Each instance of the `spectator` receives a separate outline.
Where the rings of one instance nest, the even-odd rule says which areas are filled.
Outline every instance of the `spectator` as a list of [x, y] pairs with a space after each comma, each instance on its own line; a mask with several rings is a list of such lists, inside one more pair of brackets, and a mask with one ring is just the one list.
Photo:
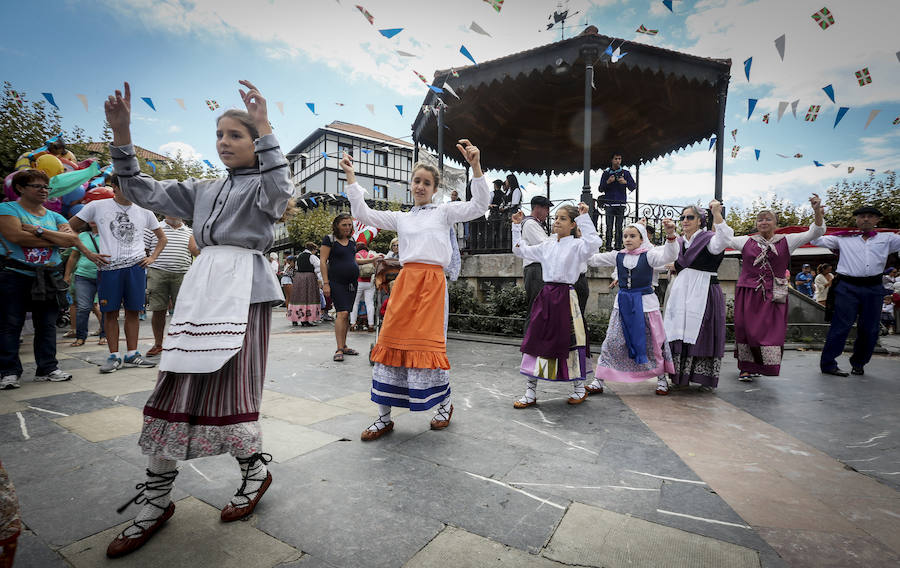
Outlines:
[[[100, 373], [111, 373], [124, 366], [148, 368], [156, 365], [145, 360], [138, 350], [139, 312], [144, 308], [146, 293], [145, 267], [155, 262], [166, 245], [167, 239], [157, 219], [153, 213], [134, 204], [124, 196], [119, 185], [118, 174], [110, 174], [105, 183], [114, 189], [114, 197], [90, 202], [71, 219], [72, 229], [81, 230], [94, 221], [98, 228], [100, 247], [109, 257], [109, 262], [98, 271], [98, 293], [110, 355], [100, 368]], [[123, 358], [119, 349], [119, 311], [123, 306], [125, 310], [125, 321], [124, 325], [127, 352]], [[143, 239], [144, 229], [149, 229], [159, 238], [156, 247], [150, 256], [146, 256]]]
[[271, 268], [274, 274], [278, 277], [280, 272], [278, 258], [278, 254], [274, 252], [269, 253], [270, 264]]
[[320, 284], [321, 280], [320, 261], [315, 254], [317, 248], [315, 242], [307, 242], [304, 249], [295, 259], [295, 265], [291, 293], [288, 297], [288, 307], [287, 314], [294, 327], [298, 326], [309, 327], [315, 325], [322, 317], [320, 298]]
[[522, 194], [521, 187], [515, 175], [513, 174], [508, 174], [504, 183], [504, 187], [507, 205], [506, 209], [506, 213], [510, 215], [520, 210], [522, 199]]
[[895, 331], [894, 307], [892, 295], [890, 294], [884, 296], [881, 315], [881, 324], [885, 327], [886, 334], [893, 334]]
[[293, 282], [293, 278], [296, 270], [295, 265], [296, 258], [292, 255], [286, 256], [284, 267], [281, 275], [280, 282], [286, 303], [289, 303], [291, 297]]
[[[75, 320], [76, 326], [75, 340], [69, 345], [75, 347], [84, 345], [88, 332], [88, 324], [92, 311], [97, 318], [100, 326], [99, 331], [99, 344], [105, 344], [106, 340], [103, 317], [96, 303], [97, 283], [97, 266], [87, 258], [79, 253], [77, 249], [73, 249], [67, 263], [65, 280], [75, 292], [74, 296], [77, 303]], [[90, 229], [79, 233], [79, 238], [86, 248], [96, 253], [99, 253], [98, 236], [96, 223], [90, 223]]]
[[455, 189], [451, 191], [450, 197], [450, 201], [461, 201], [457, 189], [456, 191]]
[[831, 285], [833, 277], [832, 272], [832, 265], [828, 263], [823, 263], [817, 266], [817, 274], [814, 280], [814, 298], [820, 305], [825, 306], [828, 290]]
[[357, 242], [356, 260], [359, 265], [359, 274], [355, 299], [350, 314], [350, 327], [355, 330], [359, 330], [356, 326], [360, 301], [365, 303], [367, 322], [366, 331], [373, 331], [374, 327], [375, 304], [374, 299], [375, 290], [371, 280], [375, 273], [375, 261], [383, 257], [383, 255], [377, 255], [368, 250], [366, 243]]
[[5, 254], [0, 259], [0, 294], [4, 300], [0, 304], [0, 389], [18, 388], [23, 368], [19, 357], [20, 335], [27, 312], [31, 312], [34, 326], [34, 358], [37, 366], [35, 380], [63, 381], [71, 379], [72, 375], [59, 369], [56, 357], [56, 321], [59, 310], [67, 307], [65, 297], [66, 285], [63, 279], [61, 259], [59, 252], [60, 247], [76, 246], [89, 260], [100, 263], [105, 262], [102, 257], [86, 248], [64, 217], [42, 206], [49, 196], [49, 178], [43, 171], [28, 169], [16, 173], [11, 180], [13, 191], [20, 196], [19, 201], [0, 203], [0, 243]]
[[811, 271], [811, 266], [808, 264], [803, 264], [802, 270], [795, 278], [795, 288], [801, 293], [811, 298], [813, 297], [813, 293], [812, 284], [815, 276]]
[[399, 239], [396, 237], [391, 240], [390, 246], [390, 250], [385, 258], [392, 259], [399, 258]]
[[493, 181], [494, 189], [489, 207], [489, 220], [498, 220], [500, 217], [506, 201], [506, 196], [503, 189], [504, 183], [501, 179], [496, 179]]
[[616, 152], [611, 157], [611, 166], [601, 174], [601, 181], [599, 185], [599, 192], [598, 205], [602, 205], [605, 210], [605, 243], [609, 250], [622, 250], [622, 230], [626, 208], [627, 192], [635, 189], [636, 185], [629, 171], [621, 167], [623, 154]]
[[[538, 195], [531, 199], [531, 213], [521, 221], [521, 243], [526, 246], [536, 246], [549, 238], [544, 226], [547, 221], [552, 203], [547, 197]], [[532, 260], [522, 257], [523, 269], [523, 278], [527, 304], [530, 308], [544, 285], [541, 262]]]
[[344, 355], [358, 355], [357, 351], [347, 346], [346, 339], [349, 326], [349, 315], [356, 293], [357, 281], [359, 277], [359, 266], [355, 258], [356, 246], [351, 237], [353, 230], [352, 217], [346, 213], [342, 213], [333, 219], [332, 234], [324, 236], [321, 246], [321, 266], [324, 293], [331, 296], [336, 311], [335, 322], [335, 336], [337, 348], [333, 357], [333, 361], [344, 361]]
[[[194, 257], [201, 253], [194, 238], [192, 229], [183, 223], [181, 217], [165, 216], [161, 228], [166, 237], [166, 243], [158, 258], [147, 270], [147, 288], [149, 296], [149, 309], [152, 313], [151, 323], [154, 336], [154, 345], [147, 353], [148, 357], [161, 355], [167, 311], [174, 308], [183, 279], [191, 265]], [[145, 250], [155, 250], [157, 245], [157, 237], [148, 229], [144, 229]]]
[[883, 285], [889, 292], [893, 292], [893, 287], [896, 281], [897, 277], [897, 269], [893, 267], [888, 267], [885, 271], [882, 279]]

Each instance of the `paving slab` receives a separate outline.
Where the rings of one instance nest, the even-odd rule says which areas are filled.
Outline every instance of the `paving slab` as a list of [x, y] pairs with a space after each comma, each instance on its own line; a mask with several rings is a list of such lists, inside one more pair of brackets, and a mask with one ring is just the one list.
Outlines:
[[84, 390], [72, 381], [56, 382], [35, 382], [31, 380], [20, 380], [21, 387], [17, 389], [0, 391], [0, 398], [8, 398], [15, 401], [24, 401], [32, 399], [47, 397], [60, 394], [66, 394]]
[[71, 416], [113, 407], [117, 405], [104, 396], [84, 390], [74, 392], [28, 399], [29, 406], [60, 415]]
[[138, 371], [126, 370], [108, 374], [94, 374], [78, 376], [72, 380], [84, 389], [110, 398], [131, 393], [152, 390], [156, 383], [156, 376], [151, 376], [145, 371]]
[[35, 438], [64, 431], [64, 429], [48, 418], [49, 414], [28, 410], [24, 410], [9, 414], [0, 415], [0, 439], [3, 443], [22, 442]]
[[20, 401], [15, 400], [10, 397], [0, 394], [0, 415], [3, 415], [22, 411], [27, 409], [27, 405]]
[[337, 416], [349, 413], [349, 410], [308, 399], [264, 390], [260, 410], [264, 416], [275, 418], [298, 425], [308, 425]]
[[339, 440], [339, 437], [327, 434], [313, 429], [272, 418], [264, 418], [260, 420], [264, 436], [264, 447], [266, 452], [272, 454], [274, 462], [284, 462]]
[[129, 524], [124, 523], [72, 544], [59, 551], [74, 567], [121, 566], [132, 566], [144, 568], [169, 568], [173, 566], [214, 566], [221, 568], [271, 567], [300, 558], [301, 552], [260, 531], [247, 522], [223, 523], [219, 520], [219, 511], [191, 497], [176, 502], [176, 513], [157, 534], [145, 546], [123, 559], [109, 560], [105, 555], [107, 544]]
[[23, 529], [17, 541], [17, 548], [14, 567], [19, 568], [69, 568], [70, 566], [59, 553], [51, 548], [31, 530]]
[[886, 568], [900, 566], [900, 556], [876, 539], [865, 535], [853, 536], [832, 532], [761, 528], [760, 533], [780, 554], [791, 567], [842, 568]]
[[[371, 390], [367, 390], [357, 392], [337, 398], [327, 400], [328, 404], [340, 407], [361, 414], [369, 415], [374, 418], [377, 417], [377, 406], [371, 399]], [[392, 416], [403, 414], [410, 411], [406, 408], [392, 408]]]
[[114, 406], [106, 409], [54, 419], [57, 423], [91, 442], [98, 442], [111, 439], [141, 431], [143, 420], [142, 412], [130, 406]]
[[492, 568], [562, 568], [569, 565], [560, 563], [497, 543], [482, 537], [454, 527], [448, 527], [405, 564], [404, 568]]
[[611, 568], [640, 566], [644, 568], [680, 568], [686, 566], [701, 568], [758, 568], [760, 564], [758, 553], [754, 550], [594, 507], [574, 502], [565, 515], [543, 555], [548, 558], [571, 565]]

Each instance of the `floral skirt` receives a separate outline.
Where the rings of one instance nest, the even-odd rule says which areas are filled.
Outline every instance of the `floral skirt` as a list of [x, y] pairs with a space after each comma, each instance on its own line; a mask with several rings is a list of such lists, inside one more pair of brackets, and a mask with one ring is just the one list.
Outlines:
[[614, 309], [610, 317], [608, 330], [599, 355], [595, 372], [596, 378], [614, 382], [636, 382], [674, 372], [673, 356], [665, 336], [662, 318], [659, 311], [644, 312], [648, 363], [638, 364], [630, 358], [618, 309]]

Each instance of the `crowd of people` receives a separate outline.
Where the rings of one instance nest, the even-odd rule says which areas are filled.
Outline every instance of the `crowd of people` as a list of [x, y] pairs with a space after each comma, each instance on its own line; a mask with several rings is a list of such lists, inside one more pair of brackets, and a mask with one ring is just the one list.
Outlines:
[[[131, 96], [128, 82], [105, 101], [114, 171], [104, 182], [113, 190], [109, 199], [91, 202], [68, 219], [43, 207], [49, 191], [47, 174], [27, 168], [12, 178], [18, 201], [0, 204], [0, 240], [5, 250], [0, 271], [0, 289], [6, 296], [0, 321], [0, 387], [15, 388], [22, 373], [18, 339], [28, 311], [35, 326], [36, 380], [66, 381], [72, 376], [57, 367], [55, 323], [68, 289], [76, 290], [75, 346], [85, 344], [90, 315], [97, 306], [110, 355], [99, 371], [158, 366], [157, 383], [145, 405], [138, 444], [147, 458], [146, 478], [120, 512], [132, 504], [141, 506], [133, 521], [108, 545], [107, 556], [119, 557], [139, 549], [176, 511], [171, 497], [179, 461], [224, 454], [235, 457], [242, 481], [219, 517], [229, 523], [249, 516], [273, 481], [259, 421], [273, 306], [283, 303], [292, 326], [313, 326], [334, 310], [335, 362], [359, 353], [346, 344], [349, 329], [374, 326], [376, 265], [393, 261], [399, 266], [372, 353], [371, 396], [378, 418], [359, 434], [362, 441], [373, 442], [393, 431], [392, 408], [432, 411], [431, 430], [447, 429], [453, 417], [447, 347], [448, 281], [457, 277], [462, 263], [454, 227], [485, 215], [511, 215], [513, 254], [523, 260], [524, 285], [530, 308], [519, 371], [525, 378], [525, 394], [512, 402], [517, 410], [538, 404], [538, 380], [571, 383], [570, 406], [604, 392], [605, 383], [654, 380], [658, 396], [693, 384], [708, 392], [718, 387], [725, 350], [725, 296], [716, 275], [728, 247], [740, 252], [742, 263], [734, 300], [735, 355], [742, 380], [779, 375], [786, 335], [790, 255], [806, 242], [841, 252], [836, 270], [824, 264], [813, 274], [809, 265], [793, 280], [823, 302], [831, 324], [819, 364], [823, 374], [847, 376], [837, 363], [852, 325], [858, 325], [849, 372], [864, 375], [882, 322], [894, 326], [893, 302], [885, 287], [898, 291], [897, 270], [884, 270], [888, 255], [900, 251], [900, 234], [874, 231], [882, 212], [867, 206], [854, 211], [857, 229], [825, 236], [824, 209], [816, 194], [809, 199], [816, 219], [804, 233], [780, 235], [775, 211], [758, 211], [755, 233], [737, 237], [722, 217], [722, 203], [684, 207], [678, 220], [663, 219], [664, 244], [654, 247], [646, 222], [624, 224], [623, 200], [635, 184], [616, 153], [600, 182], [606, 214], [606, 253], [588, 204], [557, 206], [549, 235], [543, 228], [554, 204], [544, 196], [533, 197], [529, 216], [520, 211], [522, 194], [514, 174], [490, 188], [481, 166], [481, 150], [466, 138], [456, 146], [474, 175], [465, 198], [435, 204], [442, 175], [433, 165], [415, 164], [409, 184], [414, 203], [410, 211], [379, 211], [368, 207], [350, 155], [341, 158], [351, 212], [335, 216], [330, 234], [279, 263], [277, 254], [264, 256], [274, 243], [274, 223], [284, 215], [293, 191], [286, 160], [268, 121], [266, 100], [252, 82], [240, 81], [245, 111], [229, 109], [216, 120], [216, 148], [228, 174], [217, 179], [158, 180], [140, 172], [131, 137]], [[600, 355], [594, 361], [586, 321], [588, 266], [613, 268], [618, 289]], [[353, 218], [366, 225], [398, 232], [386, 256], [353, 239]], [[155, 343], [145, 358], [137, 349], [138, 314], [148, 301]], [[673, 274], [664, 303], [653, 289], [660, 270]], [[124, 310], [125, 353], [120, 350], [119, 311]], [[361, 303], [367, 311], [365, 324], [356, 317]], [[60, 255], [73, 248], [66, 263]]]

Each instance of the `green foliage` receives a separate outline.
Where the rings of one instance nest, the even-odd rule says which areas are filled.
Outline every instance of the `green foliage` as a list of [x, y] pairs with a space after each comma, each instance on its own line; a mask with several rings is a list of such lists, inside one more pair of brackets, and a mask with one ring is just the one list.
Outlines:
[[900, 186], [897, 182], [897, 175], [893, 173], [877, 179], [871, 174], [866, 180], [849, 182], [845, 179], [838, 184], [827, 189], [825, 202], [826, 206], [826, 222], [828, 226], [836, 226], [852, 227], [856, 224], [851, 212], [857, 208], [866, 205], [873, 206], [879, 209], [884, 215], [878, 226], [892, 228], [900, 228]]
[[154, 160], [156, 166], [155, 171], [146, 160], [139, 158], [139, 162], [142, 173], [145, 173], [158, 180], [176, 179], [179, 181], [183, 181], [188, 178], [209, 179], [218, 177], [223, 173], [218, 170], [211, 169], [198, 160], [189, 159], [184, 157], [180, 151], [173, 157], [169, 157], [169, 161], [165, 162]]
[[519, 286], [509, 286], [496, 288], [492, 287], [487, 296], [487, 306], [491, 315], [504, 317], [525, 318], [529, 316], [530, 307], [527, 303], [527, 300], [524, 288]]
[[299, 210], [286, 221], [286, 227], [290, 238], [297, 246], [302, 247], [305, 242], [310, 241], [320, 243], [324, 235], [330, 235], [332, 222], [338, 211], [325, 207], [317, 207], [309, 210]]
[[478, 301], [474, 290], [469, 284], [464, 281], [460, 281], [450, 282], [448, 287], [449, 305], [449, 310], [451, 313], [466, 314], [481, 314], [486, 313], [485, 307], [482, 302]]
[[777, 214], [779, 226], [800, 226], [809, 225], [813, 219], [812, 211], [808, 204], [797, 206], [785, 199], [780, 199], [773, 197], [769, 202], [757, 197], [749, 208], [728, 208], [725, 219], [727, 224], [739, 235], [747, 234], [756, 231], [756, 218], [759, 211], [767, 209], [773, 211]]
[[397, 237], [397, 233], [394, 231], [381, 230], [376, 236], [369, 245], [369, 249], [372, 251], [387, 254], [390, 250], [390, 242]]

